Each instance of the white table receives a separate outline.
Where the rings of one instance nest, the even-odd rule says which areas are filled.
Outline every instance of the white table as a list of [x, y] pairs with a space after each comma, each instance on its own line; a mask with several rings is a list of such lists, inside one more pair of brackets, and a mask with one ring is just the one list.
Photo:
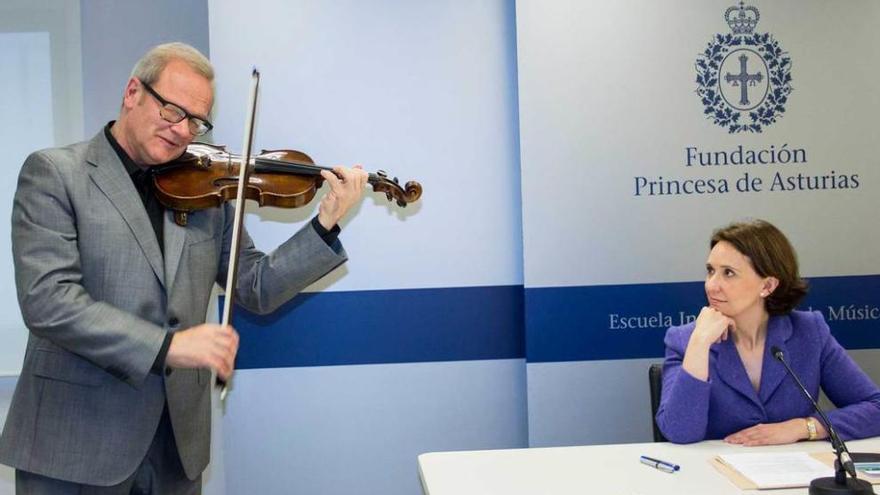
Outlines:
[[[652, 443], [521, 449], [428, 453], [420, 455], [418, 460], [423, 489], [426, 495], [592, 495], [707, 494], [718, 495], [746, 493], [772, 495], [807, 494], [807, 488], [764, 491], [742, 491], [707, 462], [720, 453], [779, 451], [830, 452], [830, 443], [824, 441], [804, 442], [786, 446], [748, 447], [733, 446], [720, 441], [707, 441], [689, 445], [677, 445], [669, 443]], [[645, 455], [681, 465], [681, 471], [668, 474], [639, 463], [639, 455]], [[850, 452], [880, 452], [880, 436], [870, 439], [846, 442]], [[875, 485], [875, 491], [880, 492], [880, 486]]]

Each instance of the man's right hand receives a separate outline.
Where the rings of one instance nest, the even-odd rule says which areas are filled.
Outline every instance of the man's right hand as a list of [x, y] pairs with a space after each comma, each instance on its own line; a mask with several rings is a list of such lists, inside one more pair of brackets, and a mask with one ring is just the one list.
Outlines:
[[218, 324], [205, 323], [173, 334], [166, 358], [166, 365], [175, 368], [200, 368], [205, 367], [213, 369], [222, 380], [227, 381], [234, 369], [234, 362], [239, 342], [239, 336], [231, 326], [222, 326]]

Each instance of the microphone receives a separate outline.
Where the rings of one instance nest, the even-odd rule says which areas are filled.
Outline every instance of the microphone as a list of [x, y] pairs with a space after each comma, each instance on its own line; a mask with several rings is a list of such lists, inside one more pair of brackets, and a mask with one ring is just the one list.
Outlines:
[[[871, 483], [857, 478], [855, 467], [847, 448], [844, 443], [823, 411], [785, 360], [783, 352], [778, 346], [772, 346], [771, 351], [772, 355], [784, 366], [787, 372], [795, 381], [800, 389], [811, 403], [820, 416], [827, 430], [837, 457], [835, 464], [835, 476], [813, 479], [810, 485], [809, 495], [844, 494], [874, 494]], [[846, 473], [850, 473], [851, 479], [846, 478]]]

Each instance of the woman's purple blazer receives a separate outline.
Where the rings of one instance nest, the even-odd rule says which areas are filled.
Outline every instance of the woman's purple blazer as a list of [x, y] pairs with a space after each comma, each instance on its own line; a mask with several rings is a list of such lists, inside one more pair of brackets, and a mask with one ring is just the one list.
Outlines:
[[820, 387], [838, 409], [825, 412], [842, 439], [863, 438], [880, 435], [880, 389], [857, 365], [834, 338], [820, 312], [794, 311], [787, 315], [773, 316], [769, 319], [759, 391], [754, 391], [732, 339], [711, 346], [709, 353], [709, 379], [705, 382], [694, 377], [680, 367], [695, 323], [670, 328], [665, 336], [666, 356], [664, 365], [661, 401], [656, 417], [657, 423], [666, 438], [675, 443], [688, 443], [711, 439], [719, 439], [759, 423], [775, 423], [798, 417], [818, 416], [793, 379], [788, 376], [782, 364], [773, 357], [770, 350], [775, 346], [783, 350], [785, 358], [813, 397], [817, 398]]

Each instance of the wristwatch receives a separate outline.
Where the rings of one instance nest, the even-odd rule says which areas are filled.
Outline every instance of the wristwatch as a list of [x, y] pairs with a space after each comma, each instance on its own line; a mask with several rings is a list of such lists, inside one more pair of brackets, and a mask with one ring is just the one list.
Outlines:
[[808, 433], [808, 440], [812, 441], [818, 437], [816, 423], [815, 419], [812, 417], [807, 417], [806, 420], [806, 425]]

